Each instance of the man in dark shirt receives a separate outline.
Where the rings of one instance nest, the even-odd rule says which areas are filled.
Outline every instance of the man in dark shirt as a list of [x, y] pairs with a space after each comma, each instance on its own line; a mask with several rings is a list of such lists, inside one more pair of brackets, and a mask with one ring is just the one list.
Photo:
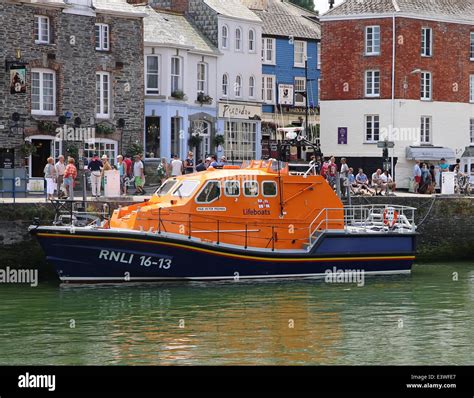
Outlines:
[[103, 167], [102, 161], [99, 158], [97, 154], [94, 154], [92, 159], [88, 165], [88, 169], [91, 173], [92, 197], [100, 197], [101, 191], [101, 171]]

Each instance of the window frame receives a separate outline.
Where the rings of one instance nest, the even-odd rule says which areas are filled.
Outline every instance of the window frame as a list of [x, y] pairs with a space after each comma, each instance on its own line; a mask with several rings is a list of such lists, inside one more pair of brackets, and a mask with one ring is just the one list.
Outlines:
[[[57, 91], [56, 72], [50, 69], [44, 68], [33, 68], [31, 71], [31, 94], [30, 98], [31, 104], [31, 115], [56, 116], [56, 107], [57, 96], [56, 89]], [[44, 74], [52, 74], [53, 90], [52, 100], [53, 110], [45, 110], [44, 108], [45, 104], [44, 99]], [[33, 74], [38, 72], [39, 76], [39, 105], [40, 109], [33, 109]]]
[[[271, 65], [275, 65], [276, 63], [276, 39], [274, 38], [263, 37], [262, 40], [262, 48], [261, 52], [262, 64]], [[271, 55], [271, 59], [268, 59], [267, 57], [269, 50]], [[266, 44], [271, 43], [271, 48]]]
[[[380, 25], [370, 25], [365, 27], [365, 41], [364, 39], [365, 45], [365, 56], [380, 56], [381, 54], [381, 29]], [[378, 46], [376, 46], [376, 41], [375, 30], [379, 31], [378, 32]], [[372, 30], [371, 35], [372, 35], [370, 44], [369, 41], [369, 29], [370, 29]], [[369, 51], [369, 48], [371, 48], [371, 51]], [[376, 52], [375, 49], [379, 49]]]
[[[433, 139], [433, 120], [432, 116], [424, 115], [423, 114], [420, 118], [420, 145], [432, 145]], [[426, 140], [426, 120], [429, 120], [428, 140]]]
[[[221, 26], [221, 49], [228, 50], [229, 48], [229, 27], [225, 24]], [[224, 35], [224, 31], [225, 29], [225, 33]]]
[[[366, 70], [365, 73], [365, 85], [364, 83], [365, 88], [364, 89], [366, 98], [380, 98], [381, 94], [381, 75], [380, 70], [376, 69], [372, 69], [370, 70]], [[378, 74], [378, 87], [377, 87], [376, 82], [375, 74]], [[371, 75], [372, 83], [370, 87], [369, 86], [369, 75]], [[373, 92], [369, 92], [369, 87], [370, 89]], [[378, 89], [377, 93], [375, 88], [378, 88]]]
[[[173, 185], [172, 189], [171, 196], [173, 197], [184, 198], [188, 198], [192, 197], [201, 183], [199, 180], [182, 180], [175, 188]], [[196, 184], [188, 195], [177, 195], [176, 193], [185, 183], [192, 183]]]
[[474, 145], [474, 117], [472, 118], [470, 118], [470, 144], [473, 145]]
[[[99, 46], [95, 42], [95, 50], [98, 51], [103, 51], [105, 52], [110, 51], [110, 28], [109, 24], [101, 23], [95, 23], [95, 33], [97, 33], [97, 28], [99, 28]], [[105, 31], [106, 33], [106, 41], [104, 41]], [[96, 34], [95, 39], [97, 39], [97, 35]]]
[[[221, 181], [219, 180], [208, 180], [204, 185], [198, 192], [195, 196], [195, 203], [200, 204], [210, 204], [220, 199], [222, 195], [222, 188]], [[202, 202], [198, 201], [199, 196], [201, 195], [208, 185], [212, 184], [210, 183], [217, 183], [219, 186], [219, 192], [220, 190], [219, 196], [215, 198], [212, 201], [208, 202]]]
[[[228, 180], [224, 181], [224, 196], [233, 198], [240, 197], [241, 195], [241, 185], [239, 180]], [[227, 193], [227, 185], [230, 183], [234, 184], [236, 183], [238, 187], [238, 194], [231, 195]]]
[[242, 98], [243, 86], [242, 81], [242, 77], [239, 73], [236, 77], [235, 81], [235, 85], [234, 96], [237, 98]]
[[[161, 56], [158, 54], [147, 54], [146, 56], [145, 69], [145, 91], [147, 95], [160, 95], [161, 93], [161, 80], [160, 82], [161, 74]], [[156, 58], [157, 60], [157, 71], [156, 75], [157, 79], [157, 88], [150, 88], [148, 85], [149, 68], [148, 67], [148, 58]], [[150, 91], [153, 90], [154, 92]]]
[[[428, 58], [433, 56], [433, 29], [429, 27], [422, 27], [421, 55], [422, 57], [426, 57]], [[429, 41], [426, 40], [426, 33], [429, 32]]]
[[[256, 43], [256, 33], [255, 29], [251, 28], [250, 28], [248, 32], [248, 49], [249, 53], [255, 53], [257, 52]], [[251, 33], [253, 37], [251, 39]], [[252, 42], [252, 46], [251, 44]]]
[[[275, 181], [271, 180], [266, 180], [261, 182], [261, 188], [262, 196], [265, 197], [269, 197], [269, 198], [278, 196], [278, 185]], [[275, 194], [273, 195], [269, 195], [265, 194], [264, 185], [270, 183], [275, 186]]]
[[249, 78], [249, 87], [248, 94], [249, 98], [255, 98], [255, 91], [256, 89], [255, 84], [256, 80], [254, 76], [252, 74]]
[[243, 31], [241, 27], [237, 27], [235, 28], [234, 37], [234, 50], [237, 52], [243, 52]]
[[[35, 16], [34, 14], [35, 24], [35, 44], [51, 44], [51, 21], [49, 17], [45, 15], [37, 14]], [[41, 20], [46, 20], [47, 30], [47, 40], [43, 40], [42, 37], [44, 32], [43, 31]], [[38, 33], [37, 40], [36, 38], [36, 29]]]
[[[176, 91], [183, 91], [183, 61], [181, 57], [179, 56], [172, 56], [170, 59], [170, 92], [171, 94]], [[173, 72], [174, 65], [173, 61], [175, 60], [179, 61], [178, 62], [179, 70], [178, 74], [174, 73]], [[178, 85], [179, 86], [174, 88], [174, 79], [177, 79]]]
[[469, 101], [472, 105], [474, 102], [474, 74], [471, 74], [469, 77]]
[[[208, 78], [208, 64], [205, 62], [201, 61], [197, 63], [197, 94], [201, 93], [205, 95], [207, 95], [209, 91]], [[203, 72], [204, 77], [200, 80], [200, 73]], [[203, 71], [200, 70], [201, 67], [204, 67]], [[200, 88], [200, 84], [202, 84], [202, 89]]]
[[[242, 190], [244, 197], [248, 197], [253, 198], [258, 197], [260, 193], [260, 188], [258, 180], [244, 180], [242, 186]], [[249, 183], [253, 183], [256, 185], [257, 189], [257, 191], [255, 195], [247, 195], [245, 191], [245, 185]]]
[[[380, 138], [380, 115], [378, 114], [367, 114], [365, 115], [364, 116], [364, 142], [367, 144], [374, 144], [379, 142]], [[371, 137], [369, 140], [368, 131], [368, 126], [369, 118], [371, 118]], [[377, 122], [378, 124], [378, 139], [376, 139], [376, 135], [375, 126]]]
[[[119, 151], [119, 141], [107, 138], [95, 138], [84, 143], [88, 145], [93, 145], [93, 149], [84, 147], [84, 156], [88, 157], [92, 157], [93, 153], [97, 153], [101, 158], [103, 154], [107, 155], [111, 164], [114, 164]], [[98, 148], [97, 145], [98, 143], [100, 148], [101, 144], [105, 146], [110, 145], [111, 147], [109, 150], [108, 148], [102, 149]]]
[[470, 34], [470, 61], [474, 61], [474, 31], [471, 31]]
[[[262, 77], [262, 100], [264, 104], [271, 105], [275, 105], [276, 103], [276, 99], [275, 82], [276, 78], [275, 75], [263, 74]], [[273, 79], [272, 80], [272, 90], [271, 88], [272, 95], [272, 99], [268, 101], [268, 97], [267, 95], [269, 91], [269, 88], [267, 84], [267, 79], [269, 78]]]
[[[307, 42], [302, 40], [294, 40], [293, 45], [294, 67], [297, 68], [303, 68], [307, 65], [305, 63], [307, 59]], [[300, 52], [297, 52], [297, 43], [303, 45], [303, 46], [301, 54], [302, 58], [302, 62], [297, 62], [297, 54], [300, 54]]]
[[[229, 96], [229, 75], [226, 73], [225, 72], [222, 76], [222, 84], [221, 88], [222, 92], [222, 96], [226, 98]], [[225, 78], [225, 83], [224, 81]], [[225, 91], [224, 89], [225, 86]]]
[[[112, 76], [110, 72], [102, 71], [96, 71], [96, 107], [97, 105], [97, 100], [99, 100], [99, 106], [96, 110], [96, 119], [111, 119], [112, 108], [111, 104], [112, 98], [111, 86]], [[107, 112], [103, 112], [105, 111], [104, 102], [105, 97], [104, 94], [105, 93], [104, 86], [104, 78], [106, 75], [108, 79], [107, 81], [108, 85], [107, 96]], [[97, 97], [97, 84], [99, 84], [100, 89], [99, 93], [99, 97]], [[99, 82], [97, 81], [97, 77], [99, 77]]]
[[[432, 101], [432, 96], [433, 84], [432, 73], [427, 71], [422, 71], [420, 74], [420, 100], [425, 101]], [[426, 88], [427, 86], [427, 81], [426, 77], [429, 77], [429, 93], [428, 91], [429, 96], [428, 97], [426, 96], [427, 92]]]
[[[301, 102], [297, 101], [297, 94], [302, 92], [306, 92], [306, 77], [296, 76], [294, 80], [294, 93], [295, 97], [294, 100], [295, 106], [304, 106], [306, 105], [306, 101], [303, 95], [303, 101]], [[302, 90], [297, 90], [297, 81], [303, 81], [304, 87], [304, 89]]]

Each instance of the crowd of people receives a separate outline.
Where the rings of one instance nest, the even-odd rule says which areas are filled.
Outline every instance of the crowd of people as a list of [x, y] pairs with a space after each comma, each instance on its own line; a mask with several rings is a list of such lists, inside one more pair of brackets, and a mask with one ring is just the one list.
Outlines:
[[442, 173], [447, 172], [455, 172], [455, 179], [459, 181], [462, 178], [468, 176], [460, 170], [461, 160], [457, 159], [455, 164], [449, 164], [444, 157], [439, 162], [437, 169], [434, 164], [426, 162], [416, 161], [415, 165], [413, 169], [414, 192], [422, 194], [435, 194], [437, 189], [441, 189]]
[[388, 170], [383, 171], [379, 168], [373, 173], [369, 179], [362, 168], [358, 168], [358, 173], [354, 175], [354, 169], [347, 164], [346, 158], [341, 159], [340, 165], [337, 164], [334, 156], [322, 161], [313, 156], [310, 164], [314, 167], [316, 173], [320, 173], [334, 190], [337, 186], [337, 179], [339, 178], [341, 193], [347, 197], [348, 192], [353, 195], [367, 195], [371, 196], [382, 195], [386, 195], [396, 191], [396, 184]]

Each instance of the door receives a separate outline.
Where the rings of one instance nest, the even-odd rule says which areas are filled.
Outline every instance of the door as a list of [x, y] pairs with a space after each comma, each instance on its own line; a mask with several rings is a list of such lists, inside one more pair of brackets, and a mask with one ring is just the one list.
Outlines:
[[31, 169], [31, 177], [44, 177], [44, 168], [47, 162], [47, 159], [51, 156], [52, 152], [52, 140], [40, 139], [32, 139], [32, 144], [36, 147], [36, 152], [32, 154]]
[[161, 156], [160, 153], [160, 117], [146, 117], [146, 141], [145, 145], [146, 149], [146, 158], [158, 158]]

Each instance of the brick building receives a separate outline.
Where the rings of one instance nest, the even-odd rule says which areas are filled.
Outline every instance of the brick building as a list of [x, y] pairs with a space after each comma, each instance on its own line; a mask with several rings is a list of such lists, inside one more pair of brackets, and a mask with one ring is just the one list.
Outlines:
[[451, 161], [461, 156], [466, 146], [474, 145], [474, 0], [462, 0], [451, 2], [440, 0], [427, 1], [419, 0], [347, 0], [321, 17], [322, 30], [321, 141], [323, 152], [328, 155], [346, 156], [353, 167], [365, 167], [369, 173], [382, 166], [382, 151], [376, 144], [386, 138], [396, 144], [389, 154], [396, 165], [394, 172], [401, 187], [407, 187], [415, 159], [437, 165], [442, 156]]
[[[125, 0], [6, 0], [0, 4], [1, 25], [0, 30], [0, 59], [5, 68], [0, 68], [0, 90], [2, 97], [0, 104], [0, 152], [14, 151], [16, 164], [21, 166], [26, 155], [30, 177], [42, 177], [42, 170], [49, 155], [56, 157], [60, 154], [70, 154], [80, 158], [89, 156], [94, 152], [107, 155], [114, 160], [117, 154], [133, 144], [142, 145], [144, 104], [143, 96], [144, 84], [143, 45], [143, 14]], [[57, 136], [57, 128], [64, 125], [82, 129], [82, 134]]]

